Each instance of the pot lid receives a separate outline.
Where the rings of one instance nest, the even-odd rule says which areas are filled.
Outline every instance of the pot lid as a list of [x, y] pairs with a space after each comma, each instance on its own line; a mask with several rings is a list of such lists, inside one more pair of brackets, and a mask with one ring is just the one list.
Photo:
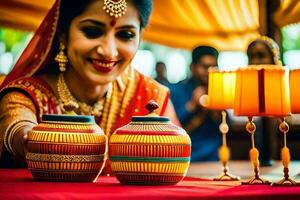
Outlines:
[[161, 122], [166, 123], [170, 122], [170, 120], [169, 118], [165, 116], [161, 116], [157, 115], [154, 111], [158, 108], [159, 108], [158, 104], [153, 100], [150, 100], [145, 107], [149, 112], [150, 113], [144, 116], [133, 116], [132, 118], [132, 122]]
[[95, 123], [95, 119], [94, 116], [75, 115], [67, 115], [51, 114], [47, 114], [42, 116], [42, 121], [45, 122], [65, 122], [82, 123]]

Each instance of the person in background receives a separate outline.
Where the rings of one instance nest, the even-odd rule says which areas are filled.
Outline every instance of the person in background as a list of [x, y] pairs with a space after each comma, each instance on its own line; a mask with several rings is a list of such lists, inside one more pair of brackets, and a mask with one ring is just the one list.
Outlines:
[[[280, 52], [279, 47], [276, 42], [272, 39], [266, 36], [262, 36], [249, 43], [247, 50], [248, 61], [249, 65], [260, 65], [269, 64], [278, 65], [282, 65], [280, 58]], [[272, 141], [273, 143], [275, 138], [278, 131], [278, 122], [272, 118], [266, 117], [262, 117], [258, 123], [258, 127], [256, 133], [257, 142], [260, 153], [260, 166], [272, 166], [271, 157], [271, 151]]]
[[280, 52], [278, 44], [272, 39], [266, 36], [262, 36], [252, 41], [248, 46], [247, 51], [248, 61], [249, 65], [270, 64], [282, 65], [282, 63], [280, 59]]
[[192, 62], [190, 65], [191, 77], [176, 84], [171, 88], [171, 99], [174, 105], [178, 118], [183, 126], [190, 135], [192, 142], [192, 148], [191, 161], [209, 161], [218, 160], [218, 149], [221, 143], [219, 128], [221, 113], [216, 111], [209, 110], [201, 106], [199, 100], [202, 95], [207, 94], [208, 84], [208, 68], [211, 66], [217, 66], [218, 52], [215, 48], [208, 46], [197, 46], [192, 52]]
[[169, 86], [170, 83], [169, 82], [167, 78], [167, 69], [165, 63], [161, 61], [160, 61], [158, 62], [157, 62], [155, 66], [156, 76], [155, 80], [161, 84], [166, 85], [164, 86]]
[[28, 132], [41, 121], [42, 114], [64, 114], [69, 110], [81, 115], [92, 115], [108, 137], [118, 128], [130, 122], [133, 115], [142, 115], [149, 114], [145, 107], [146, 102], [152, 99], [156, 101], [160, 107], [155, 112], [159, 115], [167, 115], [175, 124], [177, 121], [176, 114], [170, 101], [168, 89], [150, 78], [142, 75], [131, 67], [131, 62], [137, 51], [141, 40], [141, 34], [148, 22], [152, 7], [152, 0], [123, 0], [118, 2], [105, 0], [56, 0], [27, 47], [15, 65], [2, 84], [0, 94], [0, 165], [7, 167], [14, 165], [25, 164], [25, 144]]

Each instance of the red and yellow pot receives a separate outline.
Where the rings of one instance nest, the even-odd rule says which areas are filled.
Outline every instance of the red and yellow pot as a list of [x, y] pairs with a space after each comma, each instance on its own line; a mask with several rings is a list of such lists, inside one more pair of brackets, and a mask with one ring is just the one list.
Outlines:
[[41, 123], [34, 127], [32, 131], [28, 135], [28, 153], [26, 154], [26, 158], [29, 168], [35, 180], [52, 181], [92, 181], [96, 179], [103, 168], [107, 152], [107, 138], [100, 127], [95, 122], [94, 117], [90, 116], [53, 115], [44, 115]]
[[109, 154], [111, 167], [113, 172], [122, 184], [153, 185], [172, 185], [181, 181], [185, 176], [189, 167], [191, 150], [191, 141], [185, 130], [171, 123], [169, 118], [165, 117], [161, 117], [151, 113], [146, 116], [138, 116], [132, 117], [132, 122], [116, 130], [109, 140]]

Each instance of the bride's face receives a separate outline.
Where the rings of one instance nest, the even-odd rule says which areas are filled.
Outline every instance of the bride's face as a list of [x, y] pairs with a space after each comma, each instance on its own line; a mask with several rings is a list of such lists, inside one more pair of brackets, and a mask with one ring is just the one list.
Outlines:
[[73, 73], [74, 76], [79, 76], [80, 79], [85, 80], [94, 85], [102, 85], [114, 81], [124, 70], [129, 64], [133, 58], [138, 48], [140, 40], [140, 22], [138, 12], [134, 6], [127, 2], [127, 12], [122, 16], [116, 19], [110, 16], [102, 9], [103, 5], [103, 1], [93, 1], [82, 14], [74, 18], [71, 22], [66, 46], [68, 58], [71, 65], [67, 70]]

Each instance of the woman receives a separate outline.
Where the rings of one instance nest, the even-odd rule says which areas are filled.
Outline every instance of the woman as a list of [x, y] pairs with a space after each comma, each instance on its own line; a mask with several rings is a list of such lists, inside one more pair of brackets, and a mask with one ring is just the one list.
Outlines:
[[276, 42], [272, 39], [266, 36], [261, 36], [253, 41], [248, 45], [247, 52], [248, 60], [250, 65], [265, 64], [272, 64], [281, 65], [280, 54], [279, 48]]
[[60, 114], [71, 110], [82, 115], [94, 115], [97, 121], [108, 137], [117, 128], [124, 125], [130, 121], [132, 115], [143, 115], [147, 113], [144, 107], [146, 102], [153, 98], [161, 106], [156, 112], [160, 115], [168, 115], [176, 121], [176, 116], [169, 100], [169, 93], [167, 89], [151, 79], [140, 74], [129, 66], [138, 48], [141, 36], [141, 32], [147, 23], [151, 10], [152, 4], [151, 0], [120, 0], [116, 1], [110, 0], [57, 0], [37, 31], [32, 40], [14, 67], [1, 86], [0, 99], [0, 119], [2, 162], [8, 164], [11, 157], [19, 163], [24, 163], [24, 140], [33, 126], [40, 122], [42, 114], [49, 114], [53, 113]]

